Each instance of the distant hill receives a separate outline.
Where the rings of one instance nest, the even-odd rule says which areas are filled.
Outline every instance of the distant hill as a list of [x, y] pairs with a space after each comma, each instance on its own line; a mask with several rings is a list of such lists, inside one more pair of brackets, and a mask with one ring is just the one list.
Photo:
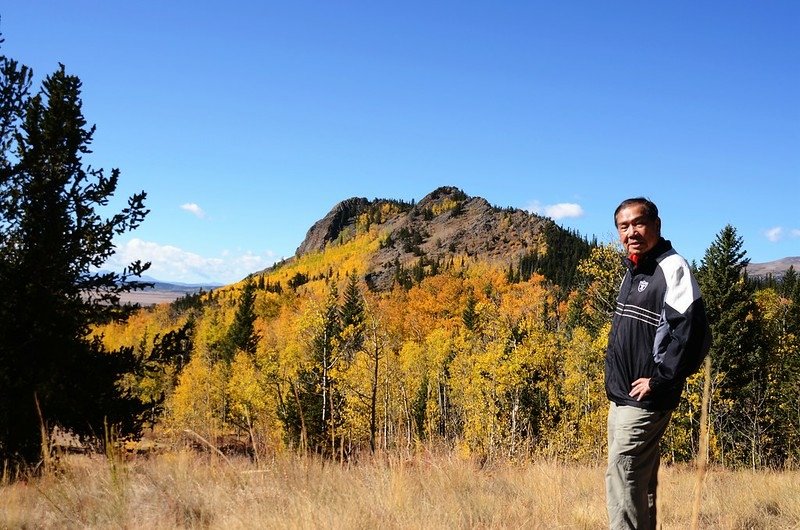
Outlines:
[[764, 263], [750, 263], [747, 268], [747, 272], [750, 277], [764, 277], [771, 275], [776, 279], [780, 279], [792, 265], [796, 271], [800, 272], [800, 257], [787, 257], [777, 260]]
[[[407, 287], [422, 276], [433, 275], [455, 260], [477, 260], [494, 264], [507, 270], [510, 277], [525, 279], [536, 271], [559, 285], [569, 285], [577, 260], [588, 255], [590, 243], [576, 233], [561, 228], [550, 219], [516, 208], [499, 208], [478, 197], [471, 197], [458, 188], [446, 186], [434, 190], [417, 203], [386, 199], [349, 198], [335, 205], [330, 212], [312, 226], [293, 257], [261, 272], [267, 275], [285, 267], [293, 270], [313, 261], [313, 255], [330, 256], [335, 249], [354, 249], [338, 263], [356, 263], [368, 286], [374, 290], [386, 290], [397, 284]], [[313, 275], [351, 272], [347, 270], [339, 271], [335, 262], [328, 271], [297, 271], [291, 281], [290, 287], [315, 279]], [[356, 240], [360, 246], [355, 251]]]
[[203, 290], [207, 290], [223, 286], [223, 284], [213, 282], [199, 283], [166, 282], [143, 274], [139, 280], [140, 281], [154, 284], [153, 290], [168, 291], [187, 291], [203, 289]]
[[222, 286], [221, 284], [212, 283], [206, 284], [190, 284], [175, 282], [166, 282], [147, 276], [142, 276], [140, 281], [154, 284], [152, 288], [147, 289], [124, 294], [121, 297], [121, 302], [126, 303], [133, 303], [146, 306], [173, 301], [187, 294], [195, 294], [201, 291], [207, 292]]

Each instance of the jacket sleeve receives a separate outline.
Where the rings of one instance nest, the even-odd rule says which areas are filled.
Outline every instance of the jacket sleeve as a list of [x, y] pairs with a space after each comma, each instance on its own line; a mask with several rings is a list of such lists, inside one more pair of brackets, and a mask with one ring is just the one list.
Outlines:
[[711, 344], [711, 335], [703, 302], [698, 285], [687, 263], [680, 256], [674, 255], [675, 262], [667, 264], [665, 268], [666, 290], [663, 316], [666, 320], [669, 331], [669, 341], [661, 362], [657, 364], [657, 373], [650, 381], [651, 392], [656, 395], [683, 383], [687, 378], [699, 368], [708, 352]]

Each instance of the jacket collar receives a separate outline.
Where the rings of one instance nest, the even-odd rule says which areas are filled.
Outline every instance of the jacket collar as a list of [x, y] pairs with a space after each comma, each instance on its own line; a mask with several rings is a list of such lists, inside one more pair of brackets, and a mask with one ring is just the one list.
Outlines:
[[672, 249], [671, 242], [661, 237], [654, 247], [648, 252], [638, 256], [629, 256], [625, 258], [625, 265], [631, 270], [638, 269], [655, 262], [657, 258], [666, 252]]

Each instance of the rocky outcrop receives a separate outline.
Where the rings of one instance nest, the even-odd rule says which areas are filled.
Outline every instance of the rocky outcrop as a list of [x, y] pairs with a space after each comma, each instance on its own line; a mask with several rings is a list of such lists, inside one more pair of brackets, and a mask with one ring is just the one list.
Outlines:
[[369, 207], [370, 203], [367, 199], [354, 197], [340, 202], [323, 218], [315, 223], [308, 231], [304, 240], [297, 250], [295, 255], [300, 256], [309, 252], [323, 250], [330, 243], [336, 241], [343, 229], [352, 224], [360, 213]]
[[364, 214], [374, 226], [378, 226], [382, 239], [380, 249], [369, 257], [368, 283], [375, 289], [387, 289], [397, 280], [398, 268], [411, 266], [415, 263], [441, 263], [455, 256], [467, 256], [507, 263], [512, 263], [541, 244], [544, 227], [553, 224], [551, 220], [532, 214], [520, 209], [494, 207], [482, 198], [469, 196], [456, 187], [441, 187], [426, 195], [417, 205], [382, 199], [372, 201], [362, 198], [353, 198], [340, 202], [322, 219], [313, 225], [297, 251], [297, 257], [309, 252], [321, 251], [331, 245], [346, 241], [349, 234], [354, 234], [359, 217]]

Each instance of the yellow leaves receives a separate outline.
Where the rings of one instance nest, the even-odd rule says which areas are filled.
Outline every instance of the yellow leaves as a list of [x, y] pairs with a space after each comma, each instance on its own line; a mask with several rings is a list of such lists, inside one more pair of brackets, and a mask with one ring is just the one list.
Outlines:
[[590, 256], [578, 264], [577, 271], [579, 275], [583, 280], [584, 290], [586, 297], [587, 311], [590, 317], [601, 320], [612, 314], [615, 306], [617, 293], [624, 273], [621, 250], [618, 244], [607, 244], [592, 249]]
[[602, 370], [602, 356], [596, 353], [592, 343], [591, 337], [587, 331], [582, 328], [575, 328], [572, 333], [572, 337], [565, 350], [564, 361], [565, 372], [567, 375], [565, 382], [565, 386], [566, 394], [569, 394], [569, 382], [574, 379], [581, 380], [585, 380], [593, 375], [598, 371], [596, 368], [597, 364]]
[[435, 328], [427, 336], [425, 342], [425, 354], [427, 358], [429, 375], [442, 371], [453, 355], [455, 345], [450, 334], [447, 330], [439, 328]]
[[231, 411], [242, 418], [249, 422], [251, 418], [266, 411], [268, 400], [260, 373], [249, 355], [239, 350], [235, 356], [230, 368], [230, 378], [227, 384], [227, 393], [230, 400]]
[[230, 314], [230, 318], [222, 310], [208, 305], [203, 311], [202, 315], [197, 321], [195, 329], [195, 350], [200, 353], [210, 358], [215, 357], [214, 345], [220, 343], [226, 334], [228, 327], [228, 322], [232, 316], [232, 311], [226, 311]]
[[608, 337], [610, 333], [611, 329], [611, 323], [607, 321], [600, 329], [597, 335], [594, 340], [594, 347], [601, 351], [605, 351], [608, 341]]
[[602, 453], [605, 436], [605, 416], [607, 412], [607, 403], [604, 390], [604, 356], [607, 332], [601, 333], [594, 340], [587, 330], [579, 327], [573, 330], [571, 339], [564, 346], [564, 379], [561, 393], [565, 405], [563, 413], [568, 420], [564, 425], [573, 428], [571, 448], [570, 452], [578, 459], [585, 458], [598, 459]]
[[500, 311], [498, 317], [504, 321], [509, 328], [513, 326], [525, 331], [533, 329], [538, 321], [547, 297], [547, 292], [543, 284], [543, 277], [534, 273], [529, 281], [508, 285], [502, 293], [500, 304]]
[[458, 206], [458, 202], [450, 198], [445, 198], [431, 206], [431, 212], [433, 216], [437, 216], [441, 214], [454, 209]]
[[403, 374], [405, 375], [404, 380], [410, 384], [406, 385], [411, 389], [419, 388], [423, 380], [431, 373], [429, 357], [425, 354], [425, 350], [424, 346], [415, 341], [411, 340], [403, 343], [398, 356], [399, 366]]
[[274, 284], [279, 281], [286, 288], [289, 279], [299, 272], [306, 274], [311, 281], [309, 283], [323, 283], [318, 280], [327, 277], [331, 274], [351, 272], [361, 275], [366, 273], [368, 257], [378, 250], [380, 243], [379, 237], [376, 231], [370, 230], [369, 232], [357, 234], [347, 241], [340, 244], [329, 245], [323, 252], [312, 252], [294, 259], [268, 274], [265, 279]]
[[453, 402], [463, 413], [463, 438], [470, 446], [485, 449], [492, 443], [490, 439], [499, 435], [500, 427], [497, 422], [498, 405], [497, 401], [502, 389], [495, 378], [494, 368], [498, 365], [498, 361], [502, 356], [502, 347], [495, 344], [480, 352], [471, 351], [468, 344], [462, 339], [452, 363], [450, 382]]
[[195, 355], [184, 369], [179, 378], [179, 382], [169, 405], [170, 421], [176, 428], [189, 428], [203, 435], [209, 435], [216, 434], [221, 425], [225, 402], [225, 374], [222, 365], [213, 365], [201, 355]]
[[255, 312], [257, 316], [265, 319], [274, 318], [280, 314], [282, 305], [281, 297], [277, 294], [272, 292], [260, 292], [256, 294], [255, 308]]
[[[425, 382], [434, 387], [447, 384], [446, 370], [454, 354], [454, 346], [453, 341], [449, 333], [442, 329], [433, 329], [425, 339], [423, 343], [411, 340], [404, 341], [398, 353], [398, 366], [401, 376], [400, 385], [408, 395], [415, 395]], [[434, 400], [427, 405], [428, 414], [438, 414], [438, 402]], [[429, 393], [425, 399], [430, 399], [434, 397]]]
[[791, 300], [781, 297], [775, 289], [771, 288], [766, 288], [757, 291], [755, 294], [755, 302], [762, 319], [772, 322], [782, 322], [786, 317], [786, 315], [791, 305]]
[[368, 212], [363, 212], [357, 217], [355, 225], [356, 227], [356, 233], [362, 233], [366, 232], [369, 228], [371, 224], [370, 213]]
[[111, 351], [116, 350], [123, 346], [128, 346], [138, 344], [142, 337], [148, 336], [150, 338], [157, 333], [176, 328], [184, 323], [185, 319], [176, 320], [171, 317], [169, 304], [162, 304], [136, 312], [124, 323], [112, 322], [95, 328], [92, 334], [102, 335], [104, 346]]
[[[350, 239], [320, 252], [293, 259], [264, 275], [270, 286], [281, 282], [283, 292], [258, 291], [255, 302], [256, 328], [261, 339], [255, 356], [237, 353], [228, 367], [216, 362], [214, 347], [224, 336], [235, 311], [236, 285], [221, 294], [219, 301], [195, 312], [195, 350], [168, 405], [170, 424], [209, 434], [246, 423], [251, 430], [266, 429], [268, 437], [256, 432], [256, 438], [278, 444], [304, 422], [309, 433], [321, 421], [323, 376], [328, 385], [324, 398], [328, 430], [318, 431], [338, 447], [366, 448], [373, 433], [383, 447], [393, 447], [440, 435], [469, 454], [517, 455], [522, 450], [550, 451], [557, 456], [597, 460], [604, 450], [606, 401], [603, 382], [604, 357], [609, 326], [603, 314], [616, 296], [621, 273], [618, 249], [612, 245], [597, 248], [579, 267], [586, 284], [570, 298], [583, 307], [567, 325], [561, 316], [568, 311], [564, 298], [535, 273], [527, 282], [509, 283], [506, 277], [507, 265], [460, 258], [445, 272], [423, 279], [409, 290], [363, 294], [366, 308], [362, 341], [356, 341], [355, 328], [343, 328], [325, 346], [327, 370], [320, 369], [320, 332], [325, 326], [332, 285], [342, 289], [346, 273], [365, 274], [370, 254], [380, 243], [375, 212], [370, 220], [364, 217]], [[176, 325], [167, 308], [137, 313], [128, 326], [103, 328], [107, 342], [132, 345]], [[691, 446], [693, 411], [679, 410], [670, 448], [677, 454]], [[756, 298], [760, 313], [766, 318], [778, 318], [785, 302], [767, 289]], [[310, 281], [293, 291], [286, 282], [300, 272]], [[697, 409], [695, 383], [690, 379], [687, 406]], [[392, 205], [385, 204], [383, 220], [391, 214]], [[600, 317], [587, 323], [593, 312]], [[714, 406], [732, 406], [718, 401]]]
[[308, 367], [312, 361], [313, 342], [316, 331], [323, 326], [323, 316], [322, 307], [317, 300], [306, 300], [297, 308], [297, 312], [291, 318], [281, 321], [283, 333], [279, 334], [280, 342], [278, 346], [282, 346], [282, 362], [283, 374], [292, 379], [299, 371]]
[[613, 282], [617, 277], [622, 269], [621, 256], [621, 249], [618, 244], [607, 244], [593, 248], [588, 259], [581, 261], [578, 266], [578, 272], [592, 279], [608, 281]]

